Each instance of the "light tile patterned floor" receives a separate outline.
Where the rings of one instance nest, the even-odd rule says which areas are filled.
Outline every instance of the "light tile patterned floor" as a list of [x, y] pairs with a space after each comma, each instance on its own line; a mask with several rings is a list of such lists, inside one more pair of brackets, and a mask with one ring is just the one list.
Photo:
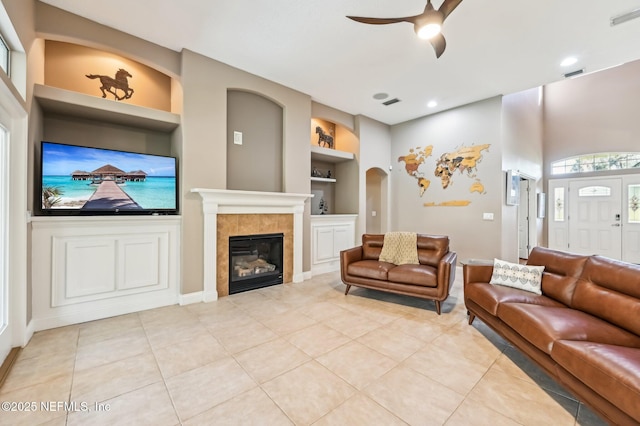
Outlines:
[[[325, 274], [299, 284], [281, 285], [230, 296], [213, 303], [166, 307], [37, 333], [21, 354], [0, 393], [0, 401], [37, 402], [34, 411], [0, 413], [1, 425], [142, 425], [291, 425], [600, 425], [604, 423], [478, 320], [469, 327], [462, 299], [461, 270], [441, 316], [436, 315], [433, 302], [355, 288], [346, 297], [338, 273]], [[44, 410], [41, 402], [49, 402], [51, 410]]]

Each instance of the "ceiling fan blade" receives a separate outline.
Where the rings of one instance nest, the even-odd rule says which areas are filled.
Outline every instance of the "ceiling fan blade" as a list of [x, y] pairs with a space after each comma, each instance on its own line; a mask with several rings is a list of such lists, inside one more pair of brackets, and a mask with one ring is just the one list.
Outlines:
[[463, 0], [445, 0], [438, 10], [443, 14], [443, 19], [447, 19], [446, 18], [462, 1]]
[[395, 18], [372, 18], [366, 17], [346, 16], [350, 19], [360, 23], [380, 25], [385, 24], [389, 24], [401, 22], [405, 22], [414, 23], [415, 16]]
[[438, 58], [442, 55], [446, 47], [446, 41], [443, 35], [441, 33], [430, 39], [430, 41], [435, 51], [437, 59]]

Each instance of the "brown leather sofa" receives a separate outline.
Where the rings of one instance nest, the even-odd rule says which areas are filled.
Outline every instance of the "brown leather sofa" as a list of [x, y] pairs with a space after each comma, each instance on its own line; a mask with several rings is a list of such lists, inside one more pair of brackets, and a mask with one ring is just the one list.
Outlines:
[[622, 425], [640, 425], [640, 266], [596, 256], [585, 256], [535, 247], [528, 260], [527, 265], [544, 266], [541, 295], [509, 287], [490, 284], [494, 264], [476, 264], [472, 262], [463, 264], [464, 298], [469, 314], [469, 325], [477, 317], [514, 345], [555, 379], [610, 423]]
[[352, 286], [362, 287], [434, 300], [437, 313], [441, 313], [440, 302], [445, 300], [448, 296], [451, 285], [454, 281], [457, 256], [455, 252], [449, 251], [449, 238], [446, 236], [417, 234], [417, 248], [419, 264], [410, 264], [398, 265], [378, 260], [381, 252], [385, 236], [381, 234], [363, 234], [362, 239], [362, 245], [357, 247], [345, 250], [340, 253], [341, 275], [342, 280], [346, 287], [345, 296]]

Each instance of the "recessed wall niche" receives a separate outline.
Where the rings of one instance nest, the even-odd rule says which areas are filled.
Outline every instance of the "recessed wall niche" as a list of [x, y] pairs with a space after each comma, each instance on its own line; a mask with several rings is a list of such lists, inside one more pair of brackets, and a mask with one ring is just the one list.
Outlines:
[[[128, 87], [134, 91], [129, 98], [117, 100], [121, 102], [171, 112], [171, 80], [169, 76], [135, 61], [107, 52], [79, 45], [59, 41], [45, 40], [45, 85], [60, 88], [93, 96], [102, 97], [101, 82], [99, 78], [88, 79], [87, 75], [105, 76], [113, 79], [120, 68], [126, 70], [131, 77], [126, 77]], [[115, 95], [106, 92], [106, 99], [115, 100]], [[125, 92], [115, 90], [121, 97]]]
[[271, 100], [257, 94], [238, 90], [228, 90], [227, 95], [227, 189], [270, 192], [283, 192], [283, 108]]

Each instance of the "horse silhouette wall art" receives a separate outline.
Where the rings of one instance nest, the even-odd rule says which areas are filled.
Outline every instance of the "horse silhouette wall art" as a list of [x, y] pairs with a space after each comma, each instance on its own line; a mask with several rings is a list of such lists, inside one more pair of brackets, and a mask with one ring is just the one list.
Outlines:
[[[121, 68], [116, 73], [114, 78], [104, 75], [90, 74], [85, 76], [90, 79], [99, 79], [102, 85], [100, 88], [103, 98], [106, 98], [108, 92], [114, 95], [116, 100], [130, 99], [135, 91], [129, 87], [127, 78], [132, 78], [132, 74]], [[118, 95], [118, 90], [124, 93], [122, 96]]]
[[315, 131], [318, 135], [318, 146], [322, 146], [326, 147], [333, 148], [334, 140], [333, 136], [324, 132], [324, 130], [319, 126], [317, 126]]

